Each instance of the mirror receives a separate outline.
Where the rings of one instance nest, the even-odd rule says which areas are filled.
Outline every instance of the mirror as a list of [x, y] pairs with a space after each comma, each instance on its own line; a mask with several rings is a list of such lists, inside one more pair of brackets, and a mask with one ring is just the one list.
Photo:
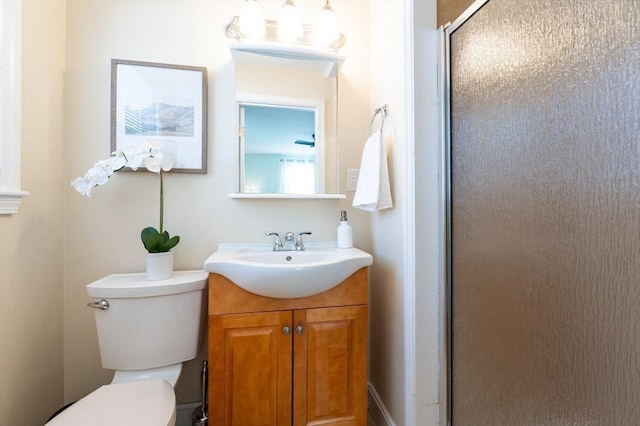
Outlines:
[[324, 100], [256, 96], [237, 94], [239, 130], [240, 170], [240, 192], [252, 194], [323, 194], [325, 190], [324, 145]]
[[238, 155], [237, 194], [231, 194], [239, 197], [319, 197], [337, 194], [338, 149], [337, 144], [337, 73], [335, 63], [314, 59], [306, 59], [249, 53], [245, 51], [233, 54], [236, 60], [236, 114], [238, 126], [237, 149]]

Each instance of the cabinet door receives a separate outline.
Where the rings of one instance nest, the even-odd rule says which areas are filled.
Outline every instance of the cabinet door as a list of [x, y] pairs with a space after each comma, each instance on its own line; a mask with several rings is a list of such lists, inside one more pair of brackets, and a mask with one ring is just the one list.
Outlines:
[[366, 426], [367, 418], [367, 307], [363, 305], [342, 307], [314, 309], [294, 311], [294, 328], [296, 332], [294, 339], [294, 426], [320, 425], [327, 426]]
[[292, 367], [292, 311], [216, 316], [209, 317], [209, 354], [210, 364], [209, 387], [209, 421], [211, 426], [291, 426], [292, 385], [291, 381]]

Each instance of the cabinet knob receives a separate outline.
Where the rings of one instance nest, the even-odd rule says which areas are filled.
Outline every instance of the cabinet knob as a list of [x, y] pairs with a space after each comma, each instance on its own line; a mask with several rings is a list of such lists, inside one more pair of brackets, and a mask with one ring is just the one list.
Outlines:
[[283, 334], [285, 335], [289, 335], [291, 331], [290, 327], [289, 326], [285, 326], [284, 328], [283, 326]]
[[297, 325], [296, 328], [296, 332], [299, 336], [300, 335], [302, 334], [304, 330], [302, 325]]

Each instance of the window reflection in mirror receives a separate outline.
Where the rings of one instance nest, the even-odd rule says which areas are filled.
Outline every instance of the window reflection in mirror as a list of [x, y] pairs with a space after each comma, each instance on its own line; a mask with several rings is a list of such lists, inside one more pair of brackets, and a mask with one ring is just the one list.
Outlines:
[[324, 139], [322, 127], [324, 104], [323, 100], [314, 100], [271, 98], [263, 103], [259, 103], [260, 97], [240, 96], [238, 108], [240, 159], [240, 192], [259, 194], [309, 194], [324, 193], [324, 169], [323, 165]]
[[[337, 194], [337, 77], [327, 77], [325, 69], [312, 61], [294, 60], [285, 61], [265, 60], [261, 55], [255, 55], [255, 61], [236, 63], [236, 96], [239, 150], [237, 188], [238, 193], [251, 194]], [[288, 178], [292, 173], [295, 178]]]

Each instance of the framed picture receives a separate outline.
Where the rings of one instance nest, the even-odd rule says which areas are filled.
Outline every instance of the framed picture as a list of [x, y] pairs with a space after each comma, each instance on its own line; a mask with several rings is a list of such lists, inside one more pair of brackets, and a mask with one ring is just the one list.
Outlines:
[[206, 68], [112, 59], [111, 80], [111, 152], [132, 145], [154, 143], [161, 150], [174, 156], [175, 162], [171, 172], [195, 173], [207, 173], [207, 79]]

